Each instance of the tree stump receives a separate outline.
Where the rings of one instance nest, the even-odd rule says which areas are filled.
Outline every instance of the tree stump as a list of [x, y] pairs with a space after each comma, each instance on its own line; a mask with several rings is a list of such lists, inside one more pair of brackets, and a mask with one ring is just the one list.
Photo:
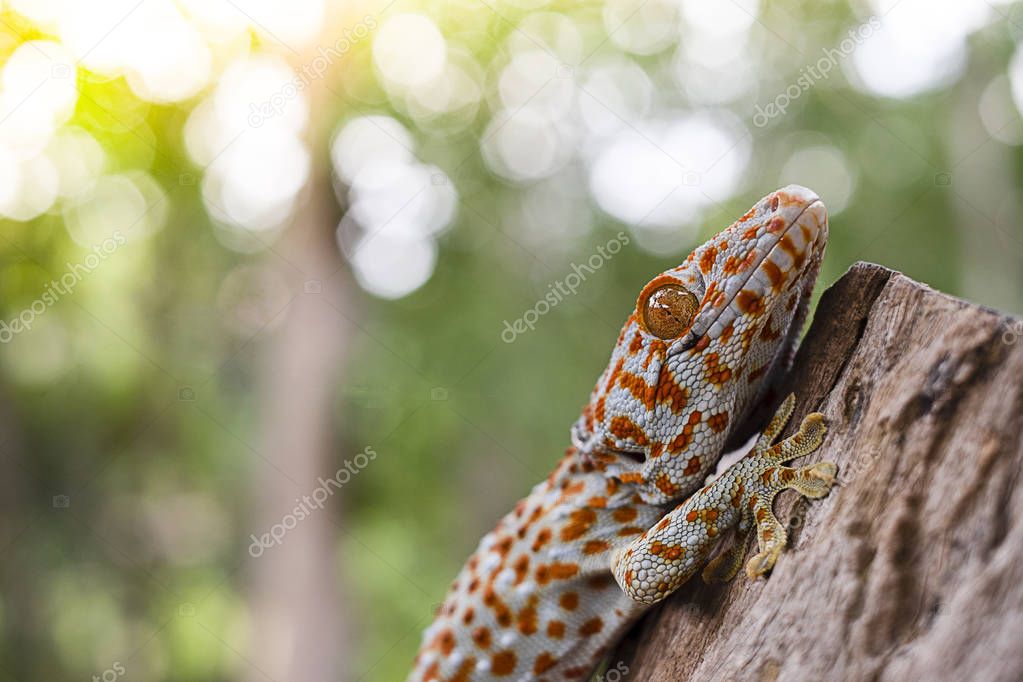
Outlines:
[[693, 680], [1023, 680], [1023, 490], [1019, 490], [1023, 457], [1023, 325], [1017, 319], [941, 294], [896, 272], [859, 262], [824, 294], [782, 393], [795, 392], [798, 404], [784, 435], [790, 435], [806, 413], [817, 409], [825, 415], [829, 429], [823, 447], [797, 464], [831, 459], [839, 465], [838, 483], [826, 499], [797, 502], [794, 492], [781, 492], [775, 506], [782, 523], [788, 520], [789, 544], [768, 579], [751, 582], [742, 572], [730, 585], [705, 585], [697, 577], [636, 624], [609, 662], [628, 665], [628, 679], [658, 682]]

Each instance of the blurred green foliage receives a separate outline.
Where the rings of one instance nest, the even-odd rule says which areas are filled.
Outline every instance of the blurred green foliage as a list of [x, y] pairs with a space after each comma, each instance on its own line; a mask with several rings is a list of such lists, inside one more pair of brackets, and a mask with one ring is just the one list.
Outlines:
[[[753, 67], [755, 88], [713, 108], [691, 100], [672, 74], [672, 62], [691, 34], [683, 31], [650, 54], [631, 54], [612, 38], [602, 4], [565, 2], [491, 6], [467, 0], [420, 8], [480, 70], [483, 102], [464, 119], [419, 118], [381, 80], [369, 40], [357, 42], [341, 62], [318, 117], [333, 131], [364, 114], [390, 115], [413, 134], [419, 158], [447, 172], [458, 195], [454, 224], [437, 238], [439, 256], [425, 285], [393, 302], [350, 288], [358, 326], [344, 350], [346, 370], [331, 408], [339, 437], [353, 453], [370, 444], [380, 455], [341, 495], [336, 572], [355, 646], [349, 669], [361, 680], [401, 680], [437, 602], [478, 538], [551, 468], [641, 286], [781, 183], [816, 185], [818, 177], [787, 177], [782, 171], [800, 148], [825, 147], [844, 159], [848, 196], [835, 216], [818, 294], [856, 260], [877, 261], [944, 291], [1021, 313], [1020, 147], [1005, 140], [1019, 126], [1007, 70], [1016, 48], [1018, 5], [1000, 4], [968, 37], [966, 63], [949, 82], [911, 97], [883, 97], [858, 84], [848, 63], [799, 97], [787, 113], [760, 129], [750, 122], [756, 104], [765, 104], [872, 11], [863, 3], [764, 2], [748, 34], [744, 63]], [[0, 350], [0, 481], [2, 578], [0, 672], [12, 680], [63, 680], [101, 675], [118, 660], [133, 679], [214, 680], [243, 677], [252, 612], [241, 566], [250, 540], [252, 507], [260, 503], [252, 450], [242, 442], [258, 431], [261, 349], [275, 330], [235, 324], [251, 292], [238, 299], [226, 282], [241, 268], [287, 269], [269, 248], [236, 252], [217, 236], [216, 208], [203, 200], [203, 168], [186, 151], [186, 121], [218, 76], [197, 96], [170, 103], [147, 102], [126, 81], [78, 67], [74, 111], [63, 124], [88, 132], [104, 152], [103, 174], [143, 171], [159, 185], [166, 215], [162, 228], [127, 243]], [[575, 160], [551, 177], [516, 181], [494, 173], [479, 149], [498, 104], [497, 80], [524, 23], [539, 12], [558, 12], [575, 25], [588, 53], [633, 60], [651, 78], [662, 118], [693, 110], [729, 111], [746, 123], [742, 137], [753, 151], [732, 194], [693, 213], [693, 228], [672, 233], [652, 252], [633, 242], [511, 344], [501, 340], [504, 323], [522, 316], [555, 283], [630, 224], [604, 211], [588, 192], [586, 164]], [[75, 197], [62, 197], [32, 219], [0, 221], [0, 318], [11, 322], [90, 249], [73, 239], [67, 225]], [[520, 234], [509, 212], [545, 182], [580, 197], [580, 230], [545, 241]], [[2, 13], [0, 63], [28, 40], [61, 38], [9, 8]], [[254, 28], [237, 55], [277, 47]], [[329, 167], [328, 139], [313, 140], [312, 166]], [[580, 158], [600, 152], [601, 138], [580, 137]], [[377, 23], [416, 4], [373, 7]]]

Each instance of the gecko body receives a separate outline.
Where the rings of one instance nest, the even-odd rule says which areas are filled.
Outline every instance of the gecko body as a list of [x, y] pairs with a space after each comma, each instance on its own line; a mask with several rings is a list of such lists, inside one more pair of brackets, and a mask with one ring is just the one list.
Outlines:
[[[728, 580], [738, 571], [748, 535], [756, 529], [760, 551], [745, 565], [754, 578], [770, 570], [785, 544], [785, 532], [770, 507], [776, 492], [790, 487], [811, 498], [825, 495], [834, 479], [835, 466], [827, 462], [795, 469], [783, 462], [812, 452], [821, 442], [825, 428], [821, 414], [809, 414], [796, 435], [772, 445], [792, 411], [793, 399], [787, 398], [748, 454], [706, 486], [732, 429], [758, 402], [766, 386], [789, 366], [827, 241], [827, 213], [814, 192], [793, 184], [763, 198], [738, 220], [692, 252], [681, 264], [656, 276], [643, 288], [588, 402], [571, 431], [571, 446], [553, 472], [486, 535], [460, 572], [423, 638], [409, 682], [479, 682], [487, 680], [585, 680], [627, 628], [649, 606], [665, 598], [703, 566], [705, 580]], [[716, 553], [722, 537], [735, 528], [732, 548]]]

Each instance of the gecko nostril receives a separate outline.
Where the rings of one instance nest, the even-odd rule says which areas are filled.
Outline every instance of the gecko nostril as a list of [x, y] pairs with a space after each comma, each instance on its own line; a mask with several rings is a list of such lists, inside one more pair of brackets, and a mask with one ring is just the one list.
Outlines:
[[775, 194], [771, 197], [769, 206], [771, 211], [774, 212], [779, 208], [780, 200], [777, 194]]

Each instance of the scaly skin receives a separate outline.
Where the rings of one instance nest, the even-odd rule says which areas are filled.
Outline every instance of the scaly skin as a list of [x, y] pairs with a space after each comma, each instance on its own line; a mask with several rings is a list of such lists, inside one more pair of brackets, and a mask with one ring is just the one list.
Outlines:
[[[705, 580], [728, 580], [737, 572], [748, 535], [756, 527], [760, 552], [747, 563], [747, 573], [754, 578], [770, 570], [785, 544], [785, 532], [770, 508], [776, 492], [790, 487], [811, 498], [825, 495], [837, 471], [831, 462], [793, 470], [781, 464], [818, 448], [825, 430], [821, 414], [809, 414], [797, 435], [771, 446], [793, 408], [790, 395], [750, 452], [706, 487], [703, 482], [714, 470], [730, 431], [754, 407], [770, 380], [788, 368], [828, 238], [824, 206], [810, 190], [792, 185], [766, 196], [736, 222], [645, 286], [581, 417], [572, 428], [572, 446], [547, 480], [539, 484], [484, 538], [454, 582], [432, 625], [426, 630], [409, 681], [586, 680], [627, 626], [647, 608], [670, 594], [703, 565]], [[726, 531], [735, 528], [733, 547], [712, 558]]]

